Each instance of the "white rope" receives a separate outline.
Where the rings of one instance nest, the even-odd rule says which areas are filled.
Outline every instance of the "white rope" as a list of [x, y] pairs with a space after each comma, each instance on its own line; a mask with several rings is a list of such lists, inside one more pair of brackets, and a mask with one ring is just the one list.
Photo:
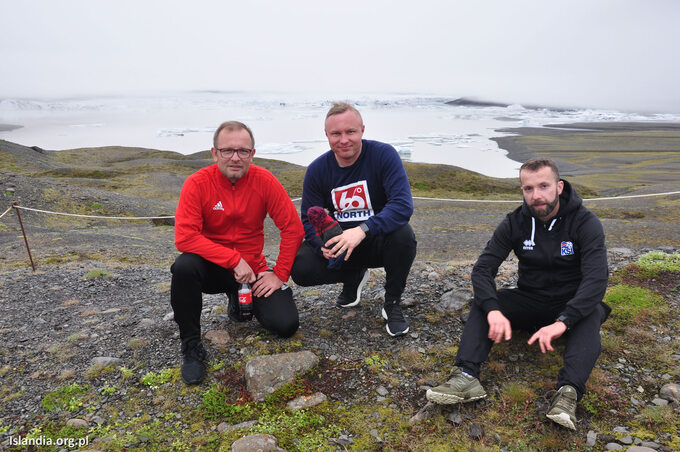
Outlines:
[[[142, 217], [126, 217], [104, 216], [76, 214], [63, 213], [26, 207], [18, 206], [10, 206], [0, 217], [1, 218], [7, 214], [13, 208], [22, 209], [37, 212], [57, 215], [97, 219], [120, 220], [140, 220], [163, 219], [170, 219], [175, 218], [174, 215], [168, 216]], [[433, 201], [463, 202], [486, 203], [521, 203], [523, 200], [490, 200], [468, 199], [442, 198], [420, 197], [414, 196], [413, 199]], [[595, 201], [639, 198], [670, 195], [680, 194], [680, 191], [672, 191], [672, 192], [632, 195], [628, 195], [612, 197], [588, 198], [583, 199], [583, 201]], [[294, 198], [290, 201], [295, 202], [302, 200], [301, 198]]]
[[[418, 197], [414, 196], [413, 199], [430, 200], [440, 201], [463, 202], [488, 203], [521, 203], [523, 200], [486, 200], [464, 199], [435, 198], [423, 197]], [[634, 195], [627, 195], [612, 197], [588, 198], [584, 198], [583, 201], [591, 201], [612, 200], [632, 198], [638, 198], [669, 195], [680, 194], [680, 191], [669, 192]]]
[[591, 201], [610, 200], [630, 198], [638, 198], [645, 197], [660, 196], [678, 194], [680, 194], [680, 191], [676, 191], [672, 192], [658, 193], [649, 194], [633, 195], [629, 195], [614, 197], [590, 198], [584, 199], [584, 201]]
[[14, 206], [10, 206], [5, 212], [0, 215], [0, 219], [1, 218], [7, 214]]
[[466, 202], [485, 203], [513, 203], [517, 204], [523, 202], [520, 200], [486, 200], [464, 199], [454, 199], [442, 198], [420, 197], [414, 196], [413, 199], [436, 201]]
[[104, 216], [73, 214], [50, 211], [38, 209], [31, 208], [22, 206], [14, 206], [15, 208], [44, 213], [57, 215], [78, 217], [85, 218], [107, 219], [124, 220], [138, 220], [161, 219], [165, 219], [174, 218], [174, 216], [168, 216], [146, 217], [126, 217]]

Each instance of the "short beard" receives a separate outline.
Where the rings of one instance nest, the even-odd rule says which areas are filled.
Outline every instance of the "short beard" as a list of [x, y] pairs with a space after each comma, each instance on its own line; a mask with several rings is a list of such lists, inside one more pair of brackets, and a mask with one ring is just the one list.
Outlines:
[[536, 209], [536, 208], [530, 205], [528, 207], [533, 216], [538, 218], [542, 218], [546, 217], [552, 213], [555, 209], [557, 205], [560, 197], [556, 195], [555, 199], [554, 199], [553, 203], [546, 204], [545, 208], [540, 209]]

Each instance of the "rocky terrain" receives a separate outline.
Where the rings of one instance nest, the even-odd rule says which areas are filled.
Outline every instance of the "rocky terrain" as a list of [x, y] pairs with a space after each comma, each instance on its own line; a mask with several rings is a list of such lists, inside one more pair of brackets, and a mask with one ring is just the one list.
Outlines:
[[[188, 388], [179, 377], [179, 339], [169, 304], [169, 265], [175, 257], [172, 228], [163, 222], [65, 218], [21, 210], [37, 271], [32, 271], [14, 211], [0, 219], [0, 382], [0, 448], [24, 450], [252, 450], [258, 440], [289, 450], [542, 450], [680, 450], [680, 409], [677, 401], [680, 378], [680, 271], [651, 271], [639, 266], [639, 258], [652, 250], [676, 256], [680, 248], [677, 196], [595, 203], [607, 232], [612, 298], [619, 288], [655, 302], [630, 312], [624, 307], [603, 326], [603, 352], [589, 383], [589, 395], [579, 404], [577, 432], [567, 431], [545, 419], [544, 415], [561, 361], [559, 341], [556, 353], [545, 355], [526, 345], [527, 334], [519, 332], [511, 342], [495, 346], [481, 379], [491, 397], [475, 404], [443, 409], [426, 404], [425, 390], [448, 378], [472, 292], [469, 277], [472, 263], [498, 222], [514, 204], [478, 204], [417, 200], [413, 223], [420, 247], [403, 300], [412, 330], [403, 338], [389, 338], [379, 315], [384, 277], [382, 270], [374, 269], [359, 306], [351, 310], [334, 307], [340, 286], [304, 288], [293, 286], [302, 324], [296, 336], [285, 341], [269, 335], [254, 322], [236, 324], [228, 320], [224, 295], [205, 295], [202, 322], [209, 363], [208, 377], [202, 385]], [[167, 157], [139, 149], [129, 161], [103, 167], [108, 175], [85, 174], [83, 158], [62, 155], [57, 166], [54, 155], [0, 142], [3, 172], [0, 182], [0, 214], [16, 200], [23, 206], [92, 215], [171, 215], [182, 177], [207, 161], [201, 156], [183, 159], [173, 155], [173, 172], [164, 167]], [[302, 352], [317, 357], [298, 376], [268, 397], [254, 397], [247, 370], [255, 357], [281, 357], [285, 366], [300, 365]], [[516, 264], [511, 258], [502, 266], [497, 285], [514, 285]], [[268, 223], [266, 254], [273, 261], [276, 255], [276, 230]], [[511, 198], [509, 181], [485, 181], [501, 197]], [[112, 188], [138, 172], [143, 167], [148, 180], [133, 179], [133, 190]], [[628, 193], [647, 193], [655, 187], [635, 184]], [[292, 400], [309, 407], [296, 411], [286, 406]], [[155, 181], [162, 181], [162, 191], [148, 191]], [[277, 170], [295, 175], [298, 169], [281, 167]], [[468, 198], [483, 198], [485, 193], [472, 192]], [[460, 197], [461, 190], [453, 189], [449, 197]], [[18, 444], [30, 439], [43, 445]], [[81, 164], [64, 163], [70, 157]]]

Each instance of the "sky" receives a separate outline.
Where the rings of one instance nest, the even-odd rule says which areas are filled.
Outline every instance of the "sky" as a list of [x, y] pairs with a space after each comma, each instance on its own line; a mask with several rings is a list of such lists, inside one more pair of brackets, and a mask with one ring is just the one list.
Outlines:
[[680, 60], [677, 47], [680, 42], [680, 0], [425, 0], [413, 1], [391, 0], [252, 0], [248, 1], [106, 0], [0, 0], [0, 98], [64, 97], [94, 95], [126, 95], [191, 90], [363, 93], [395, 92], [461, 96], [512, 103], [619, 109], [646, 112], [680, 112]]

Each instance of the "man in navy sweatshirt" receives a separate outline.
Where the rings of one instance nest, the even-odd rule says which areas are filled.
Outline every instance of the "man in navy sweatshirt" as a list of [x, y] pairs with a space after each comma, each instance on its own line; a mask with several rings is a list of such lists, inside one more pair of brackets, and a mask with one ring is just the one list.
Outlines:
[[[527, 344], [537, 343], [542, 353], [554, 350], [552, 341], [563, 336], [566, 340], [562, 367], [557, 377], [557, 390], [546, 417], [574, 431], [577, 420], [575, 416], [576, 403], [584, 395], [586, 382], [601, 351], [599, 330], [611, 310], [602, 300], [607, 287], [608, 271], [604, 232], [599, 219], [582, 204], [582, 200], [567, 181], [561, 180], [555, 162], [544, 157], [526, 161], [520, 168], [520, 182], [525, 202], [505, 218], [497, 228], [471, 272], [474, 295], [469, 317], [463, 332], [451, 379], [442, 385], [427, 390], [426, 399], [441, 404], [452, 404], [477, 400], [487, 396], [479, 380], [480, 366], [487, 358], [493, 344], [511, 339], [512, 329], [524, 329], [534, 332]], [[516, 288], [496, 290], [495, 277], [499, 267], [512, 250], [518, 259], [518, 280]]]
[[[334, 103], [326, 115], [325, 131], [331, 149], [309, 164], [304, 180], [301, 208], [301, 216], [306, 238], [297, 254], [291, 275], [297, 285], [308, 286], [343, 282], [343, 289], [335, 304], [341, 307], [353, 307], [359, 303], [361, 291], [369, 276], [367, 268], [384, 267], [386, 274], [384, 306], [381, 313], [386, 322], [386, 330], [392, 336], [401, 336], [408, 332], [409, 326], [400, 306], [401, 298], [411, 266], [416, 254], [416, 241], [414, 233], [408, 222], [413, 212], [413, 202], [408, 179], [402, 163], [395, 149], [389, 144], [362, 139], [365, 128], [360, 112], [348, 103]], [[344, 232], [321, 244], [314, 228], [307, 217], [308, 208], [316, 206], [324, 207], [338, 222]], [[344, 262], [335, 269], [328, 269], [328, 260], [344, 255]]]

